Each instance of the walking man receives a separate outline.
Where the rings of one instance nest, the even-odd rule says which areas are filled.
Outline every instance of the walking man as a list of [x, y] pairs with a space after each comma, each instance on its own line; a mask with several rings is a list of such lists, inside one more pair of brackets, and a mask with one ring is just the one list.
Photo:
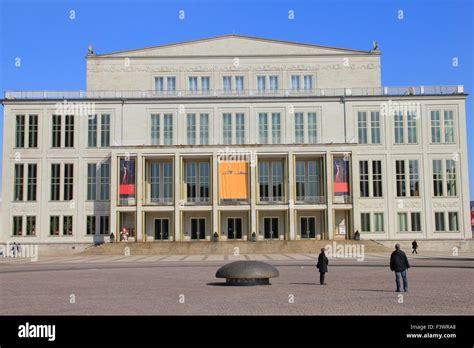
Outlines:
[[418, 253], [417, 251], [418, 245], [416, 241], [415, 239], [412, 243], [412, 250], [413, 248], [412, 254], [416, 253], [417, 255]]
[[395, 246], [395, 251], [391, 253], [390, 264], [390, 269], [395, 272], [396, 278], [396, 288], [397, 286], [396, 292], [400, 292], [400, 275], [403, 280], [403, 287], [405, 292], [409, 291], [408, 290], [407, 270], [410, 266], [406, 255], [400, 248], [400, 244], [397, 243]]
[[328, 259], [326, 255], [325, 254], [325, 250], [326, 249], [322, 248], [318, 258], [318, 261], [316, 266], [319, 270], [320, 274], [320, 284], [323, 285], [327, 285], [327, 283], [325, 283], [325, 273], [329, 272], [328, 271]]

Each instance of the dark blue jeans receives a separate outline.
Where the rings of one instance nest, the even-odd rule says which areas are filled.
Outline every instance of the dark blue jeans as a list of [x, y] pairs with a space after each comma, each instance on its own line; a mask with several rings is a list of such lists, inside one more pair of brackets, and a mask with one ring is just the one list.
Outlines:
[[401, 275], [403, 282], [403, 287], [405, 291], [408, 291], [408, 285], [407, 274], [407, 270], [400, 272], [395, 272], [396, 277], [396, 281], [397, 291], [400, 291], [400, 275]]

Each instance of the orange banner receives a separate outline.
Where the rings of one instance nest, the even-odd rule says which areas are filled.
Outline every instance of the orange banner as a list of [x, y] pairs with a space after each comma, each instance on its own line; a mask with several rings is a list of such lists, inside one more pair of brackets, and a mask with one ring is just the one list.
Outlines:
[[248, 162], [242, 161], [219, 161], [220, 199], [248, 199]]

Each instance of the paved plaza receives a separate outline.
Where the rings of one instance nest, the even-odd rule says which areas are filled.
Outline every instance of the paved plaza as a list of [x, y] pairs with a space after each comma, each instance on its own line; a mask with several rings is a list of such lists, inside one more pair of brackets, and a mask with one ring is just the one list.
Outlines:
[[[327, 286], [320, 286], [315, 266], [317, 254], [216, 255], [93, 256], [57, 257], [39, 258], [35, 263], [24, 259], [0, 258], [0, 314], [69, 315], [107, 314], [116, 315], [208, 315], [220, 314], [231, 315], [253, 314], [286, 315], [336, 315], [357, 314], [404, 315], [419, 314], [463, 315], [474, 314], [474, 300], [472, 293], [474, 282], [474, 256], [466, 254], [454, 257], [444, 253], [435, 252], [413, 257], [409, 255], [412, 267], [409, 271], [409, 293], [395, 293], [394, 275], [388, 268], [389, 253], [365, 255], [365, 260], [360, 262], [352, 259], [330, 259]], [[215, 272], [220, 266], [233, 260], [253, 260], [264, 260], [277, 267], [281, 275], [268, 286], [240, 287], [224, 286], [221, 279], [215, 278]]]

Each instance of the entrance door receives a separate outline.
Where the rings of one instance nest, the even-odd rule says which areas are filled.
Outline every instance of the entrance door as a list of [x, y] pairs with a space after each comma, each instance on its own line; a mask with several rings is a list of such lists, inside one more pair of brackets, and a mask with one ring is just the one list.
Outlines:
[[167, 219], [155, 219], [154, 222], [154, 239], [157, 240], [168, 240], [169, 236], [169, 220]]
[[191, 221], [191, 239], [194, 240], [201, 240], [205, 239], [205, 219], [203, 218], [192, 218]]
[[279, 239], [279, 229], [278, 218], [274, 217], [270, 217], [272, 218], [264, 218], [264, 235], [265, 239]]
[[240, 218], [228, 218], [227, 220], [228, 232], [227, 230], [228, 239], [242, 239], [242, 219]]
[[301, 237], [303, 239], [315, 238], [315, 218], [313, 217], [301, 217], [301, 222], [300, 224], [301, 230], [300, 229]]

